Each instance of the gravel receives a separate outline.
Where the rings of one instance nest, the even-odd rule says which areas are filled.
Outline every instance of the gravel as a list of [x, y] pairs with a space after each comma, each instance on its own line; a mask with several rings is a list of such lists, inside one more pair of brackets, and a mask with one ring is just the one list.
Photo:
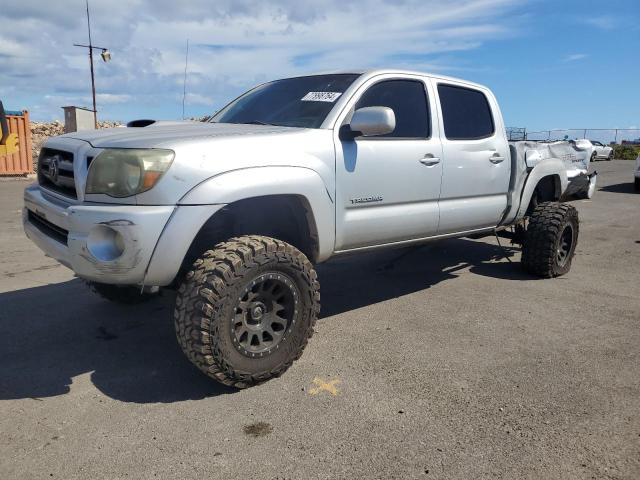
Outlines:
[[[64, 124], [58, 121], [48, 122], [38, 122], [30, 121], [32, 140], [32, 156], [34, 164], [34, 172], [36, 169], [38, 157], [43, 144], [50, 137], [64, 134]], [[108, 121], [98, 122], [98, 129], [109, 128], [113, 128], [122, 124], [120, 122]]]

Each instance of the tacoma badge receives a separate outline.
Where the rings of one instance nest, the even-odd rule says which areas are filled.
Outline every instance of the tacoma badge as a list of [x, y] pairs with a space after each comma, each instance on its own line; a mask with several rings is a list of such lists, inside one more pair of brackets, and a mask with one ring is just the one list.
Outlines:
[[383, 201], [383, 197], [379, 195], [374, 196], [362, 197], [361, 197], [349, 199], [352, 204], [369, 203], [375, 202], [379, 202]]

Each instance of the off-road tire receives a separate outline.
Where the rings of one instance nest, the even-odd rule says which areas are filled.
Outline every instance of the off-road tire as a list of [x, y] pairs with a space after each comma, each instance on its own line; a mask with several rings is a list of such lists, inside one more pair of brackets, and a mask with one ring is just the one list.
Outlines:
[[[570, 269], [578, 238], [579, 228], [578, 212], [574, 207], [565, 203], [545, 202], [538, 205], [533, 211], [529, 219], [522, 251], [522, 266], [529, 273], [546, 278], [556, 277], [567, 273]], [[567, 230], [571, 230], [571, 242], [567, 249], [562, 245], [567, 243]], [[561, 256], [560, 251], [566, 251], [565, 255]]]
[[154, 293], [141, 292], [140, 287], [126, 285], [124, 286], [87, 281], [86, 283], [92, 291], [107, 300], [117, 303], [128, 305], [133, 305], [143, 303], [152, 299], [158, 295]]
[[[320, 308], [319, 282], [312, 264], [303, 253], [288, 243], [264, 236], [250, 235], [233, 238], [217, 245], [196, 260], [178, 289], [174, 312], [175, 328], [178, 342], [189, 360], [205, 374], [221, 383], [238, 388], [250, 387], [281, 375], [300, 357], [311, 336]], [[280, 276], [296, 293], [297, 315], [293, 323], [289, 323], [279, 344], [264, 355], [242, 352], [234, 333], [238, 320], [238, 304], [256, 280], [270, 275]]]

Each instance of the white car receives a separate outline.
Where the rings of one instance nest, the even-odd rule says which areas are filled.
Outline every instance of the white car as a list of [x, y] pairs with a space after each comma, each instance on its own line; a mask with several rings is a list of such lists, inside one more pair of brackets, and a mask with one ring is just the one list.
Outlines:
[[639, 154], [636, 160], [635, 170], [634, 174], [635, 188], [636, 191], [640, 191], [640, 156]]
[[605, 145], [600, 142], [591, 140], [591, 144], [593, 145], [593, 152], [591, 157], [591, 161], [595, 161], [597, 159], [605, 159], [610, 161], [614, 159], [613, 158], [614, 152], [612, 147]]

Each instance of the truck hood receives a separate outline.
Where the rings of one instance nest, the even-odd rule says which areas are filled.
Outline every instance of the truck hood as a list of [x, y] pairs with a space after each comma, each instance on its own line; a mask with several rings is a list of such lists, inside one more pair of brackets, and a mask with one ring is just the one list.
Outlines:
[[84, 141], [97, 148], [155, 148], [170, 147], [174, 145], [223, 137], [278, 135], [288, 133], [301, 132], [307, 130], [302, 128], [246, 124], [234, 124], [191, 122], [159, 122], [146, 127], [121, 127], [106, 129], [75, 132], [63, 135], [62, 138], [71, 138]]

